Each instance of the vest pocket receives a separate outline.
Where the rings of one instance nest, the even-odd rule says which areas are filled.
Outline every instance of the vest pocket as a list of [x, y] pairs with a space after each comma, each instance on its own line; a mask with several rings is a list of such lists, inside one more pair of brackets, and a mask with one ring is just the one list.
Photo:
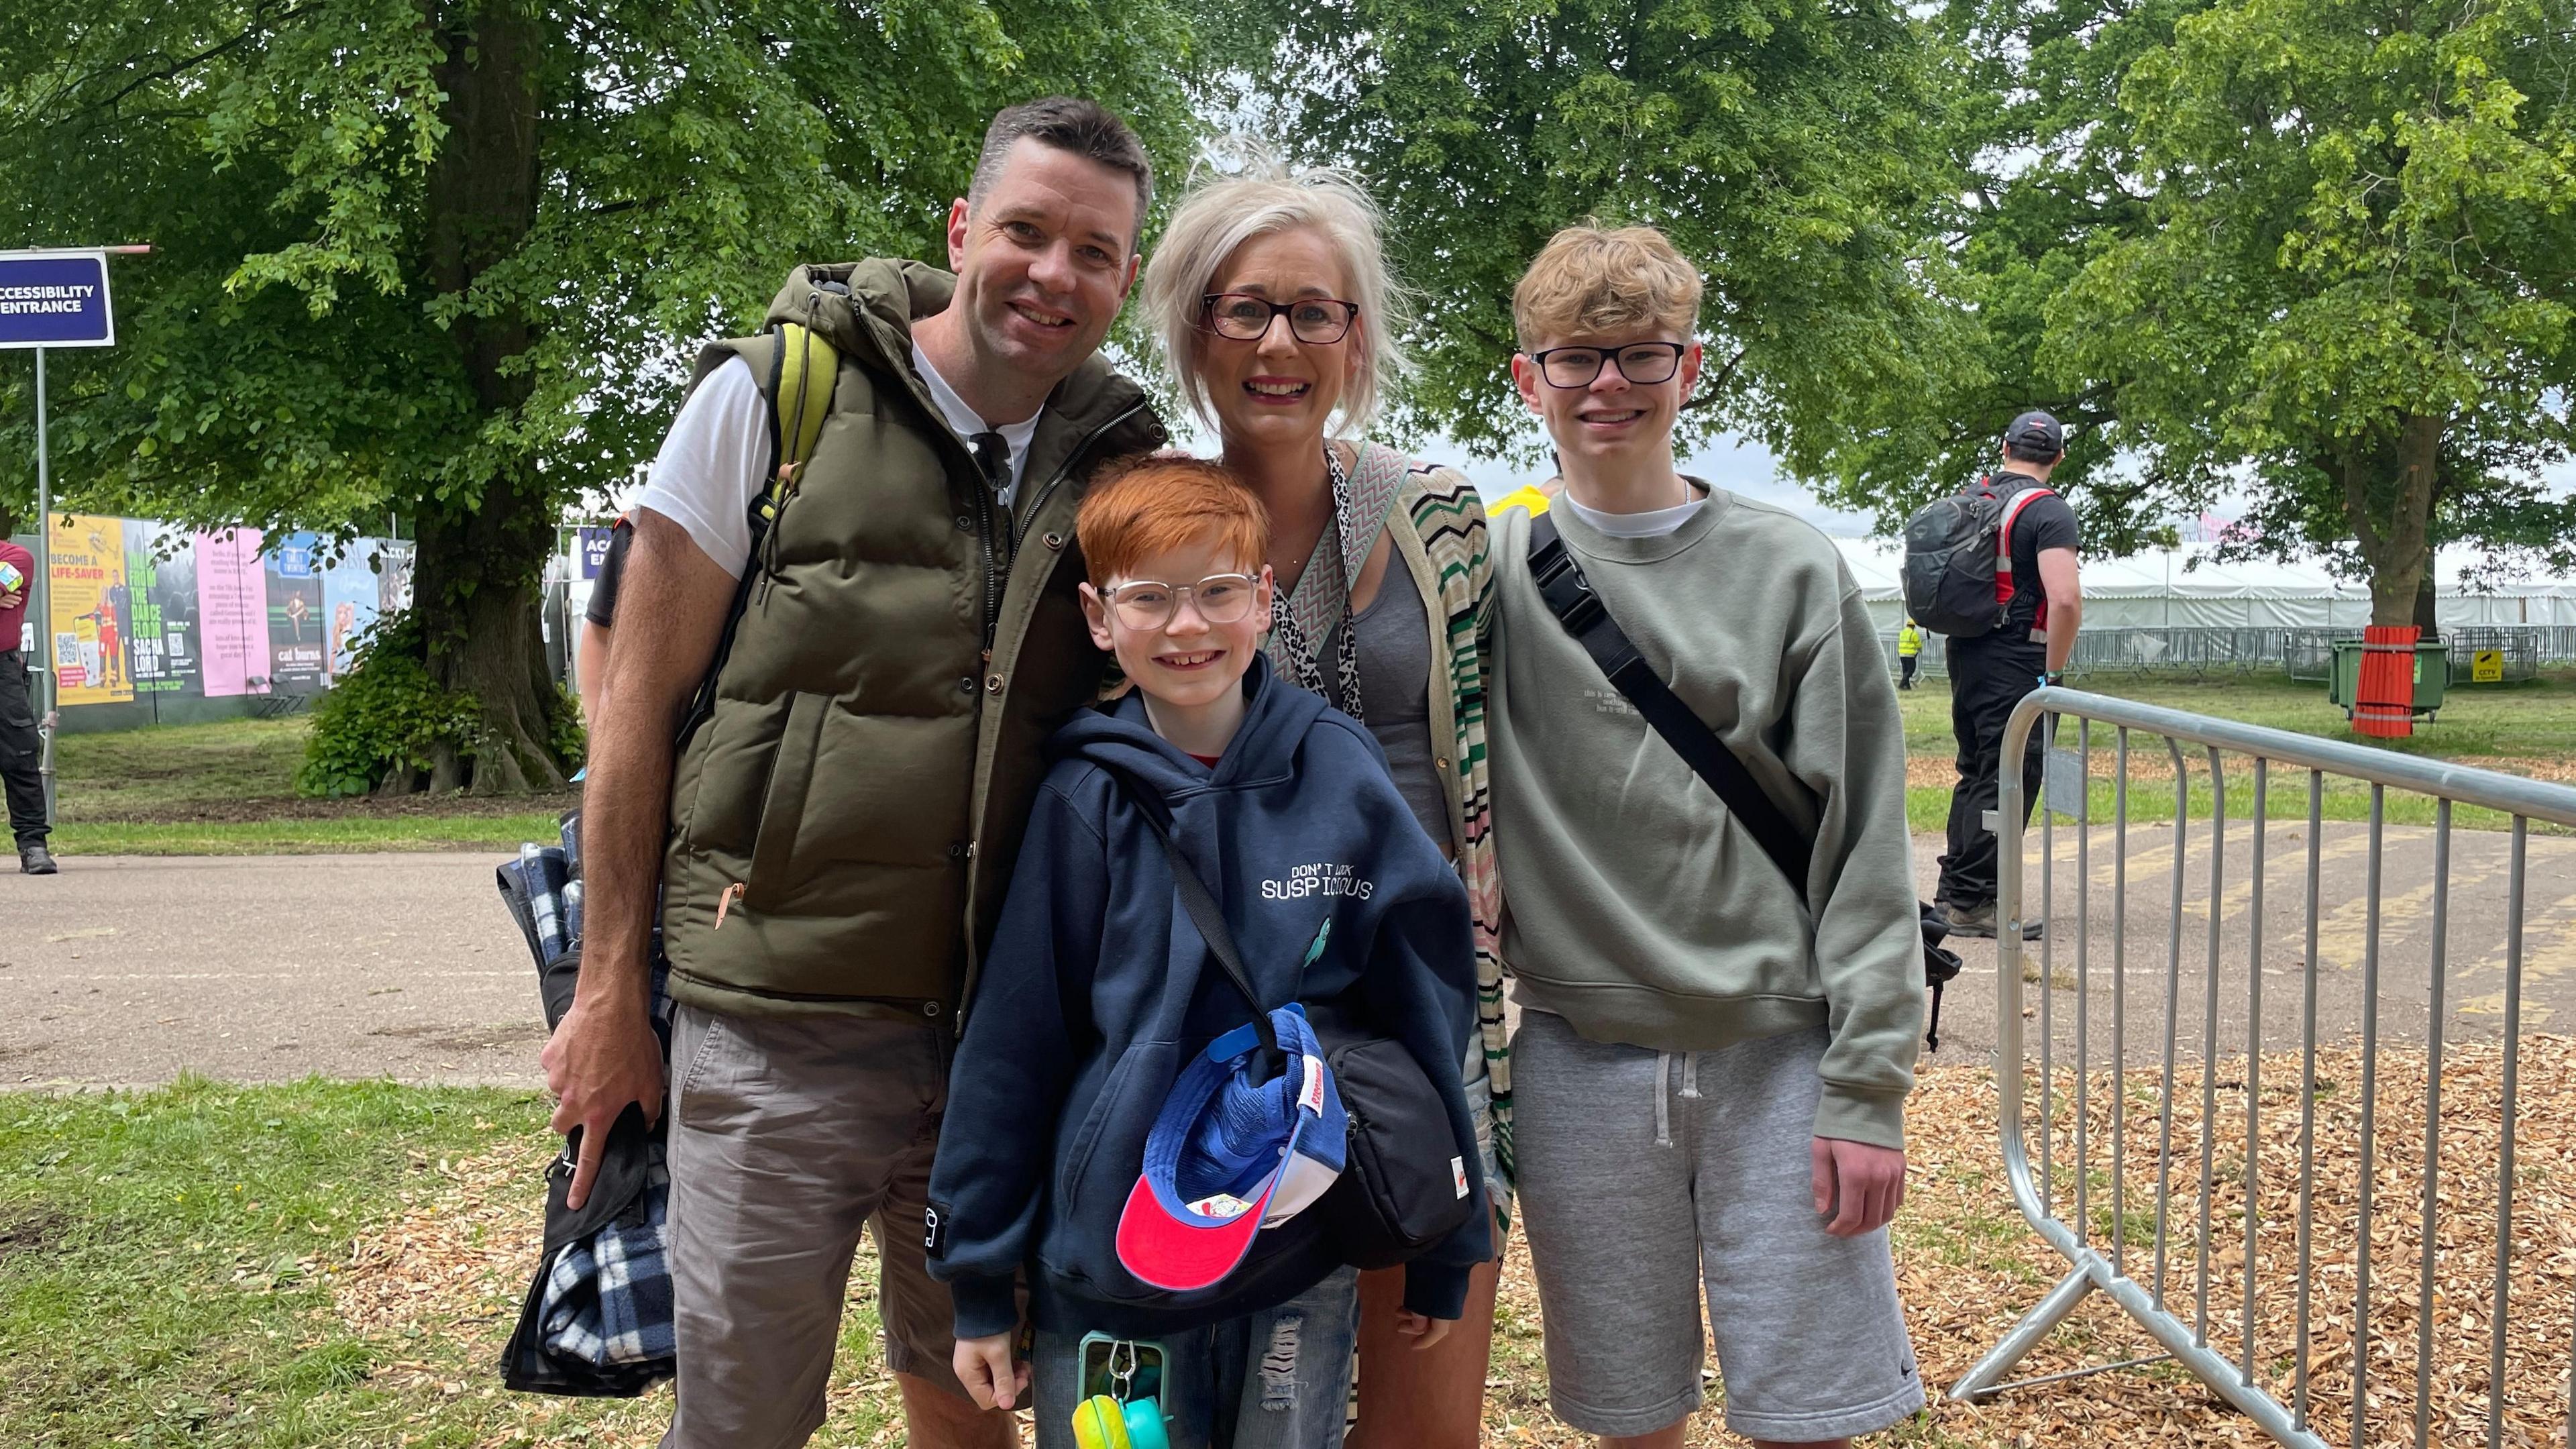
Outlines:
[[773, 759], [758, 821], [744, 902], [747, 907], [768, 908], [784, 897], [792, 883], [793, 858], [814, 772], [822, 727], [831, 703], [831, 696], [802, 692], [792, 695], [785, 724]]
[[749, 851], [758, 821], [765, 783], [773, 770], [781, 731], [788, 717], [792, 699], [756, 702], [718, 700], [713, 716], [700, 727], [706, 743], [681, 762], [675, 786], [675, 801], [684, 839], [692, 850], [739, 859]]

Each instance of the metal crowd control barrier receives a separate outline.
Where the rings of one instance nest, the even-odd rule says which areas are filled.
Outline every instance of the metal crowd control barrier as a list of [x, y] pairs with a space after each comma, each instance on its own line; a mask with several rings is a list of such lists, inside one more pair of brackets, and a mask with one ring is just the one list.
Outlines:
[[[1949, 1392], [1954, 1401], [2171, 1359], [2285, 1446], [2469, 1443], [2483, 1396], [2484, 1444], [2576, 1442], [2576, 1381], [2553, 1375], [2546, 1404], [2515, 1403], [2518, 1428], [2507, 1438], [2507, 1358], [2568, 1345], [2570, 1301], [2514, 1285], [2576, 1240], [2565, 1223], [2515, 1223], [2517, 1188], [2537, 1175], [2515, 1167], [2530, 823], [2576, 826], [2576, 789], [2064, 689], [2041, 688], [2012, 714], [2003, 740], [1999, 834], [1997, 1078], [2003, 1159], [2012, 1196], [2027, 1225], [2068, 1262], [2066, 1275]], [[2452, 905], [2454, 804], [2508, 816], [2504, 917], [2460, 916], [2478, 929], [2502, 929], [2501, 1124], [2443, 1114], [2445, 989]], [[2430, 893], [2421, 1188], [2413, 1202], [2374, 1203], [2374, 1178], [2414, 1168], [2409, 1147], [2378, 1142], [2380, 1078], [2413, 1066], [2383, 1052], [2383, 891], [2390, 791], [2432, 803], [2430, 878], [2407, 874], [2410, 912]], [[2266, 823], [2276, 765], [2306, 774], [2305, 886], [2296, 1192], [2265, 1193], [2262, 1089]], [[2330, 907], [2337, 953], [2360, 949], [2358, 1176], [2319, 1181], [2319, 1103], [2342, 1088], [2318, 1077], [2322, 812], [2330, 778], [2368, 786], [2367, 888], [2356, 942], [2350, 899]], [[2163, 953], [2161, 1059], [2131, 1066], [2127, 945], [2132, 732], [2158, 737], [2173, 772], [2170, 938]], [[2070, 725], [2084, 766], [2076, 796], [2075, 909], [2057, 909], [2055, 811], [2043, 812], [2041, 988], [2036, 1062], [2025, 1031], [2025, 814], [2021, 764], [2043, 715], [2061, 744]], [[2092, 1293], [2107, 1297], [2165, 1352], [2008, 1382], [2004, 1378]], [[2098, 723], [2115, 731], [2109, 1063], [2094, 1046], [2092, 732]], [[2218, 1136], [2239, 1124], [2219, 1107], [2222, 927], [2241, 904], [2247, 932], [2241, 1166], [2214, 1157]], [[2200, 1081], [2177, 1086], [2177, 1029], [2184, 1018], [2186, 852], [2197, 834], [2207, 858], [2206, 961], [2199, 984]], [[2421, 1261], [2412, 1261], [2413, 1416], [2406, 1432], [2401, 1319], [2372, 1275], [2374, 1241], [2402, 1242], [2409, 1227], [2421, 1233]], [[2059, 1041], [2057, 938], [2073, 940], [2071, 1075]], [[2250, 840], [2229, 841], [2229, 759], [2251, 770]], [[2475, 1302], [2436, 1292], [2436, 1245], [2473, 1275]], [[2241, 1321], [2213, 1342], [2211, 1289], [2218, 1274], [2237, 1278], [2218, 1311]], [[2258, 1362], [2258, 1326], [2286, 1290], [2296, 1305], [2286, 1334], [2275, 1322]], [[2344, 1372], [2351, 1376], [2351, 1415], [2312, 1416]], [[2191, 821], [2195, 785], [2186, 752], [2205, 757], [2207, 820]], [[2231, 846], [2250, 845], [2251, 873], [2230, 897], [2226, 874]], [[2199, 1124], [2177, 1144], [2176, 1102], [2197, 1095]], [[2465, 1169], [2444, 1163], [2444, 1129], [2477, 1156]], [[2441, 1380], [2441, 1428], [2436, 1430], [2436, 1345], [2455, 1363]], [[2271, 1141], [2287, 1182], [2287, 1132], [2276, 1118]], [[2136, 1144], [2130, 1118], [2152, 1112], [2153, 1142]], [[2037, 1090], [2037, 1164], [2028, 1141], [2033, 1068]], [[2331, 848], [2338, 865], [2363, 847], [2354, 832]], [[2351, 1107], [2333, 1098], [2337, 1152]], [[2482, 889], [2494, 872], [2472, 870], [2466, 882]], [[2128, 1179], [2152, 1163], [2152, 1188]], [[2374, 1326], [2383, 1371], [2373, 1376]]]

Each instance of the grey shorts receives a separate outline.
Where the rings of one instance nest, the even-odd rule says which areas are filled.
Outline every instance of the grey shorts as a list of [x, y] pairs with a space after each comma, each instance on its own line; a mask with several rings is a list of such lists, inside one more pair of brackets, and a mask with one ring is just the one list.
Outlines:
[[889, 1368], [963, 1393], [952, 1368], [954, 1301], [927, 1273], [922, 1238], [927, 1186], [945, 1098], [949, 1048], [943, 1024], [841, 1017], [761, 1018], [720, 1015], [681, 1005], [674, 1016], [670, 1221], [679, 1367], [678, 1407], [665, 1449], [766, 1449], [803, 1444], [821, 1422], [853, 1257], [864, 1225], [872, 1223], [881, 1261], [876, 1306]]
[[1640, 1436], [1682, 1420], [1701, 1405], [1701, 1285], [1723, 1380], [1727, 1427], [1750, 1439], [1802, 1441], [1876, 1432], [1917, 1412], [1925, 1402], [1897, 1295], [1886, 1231], [1844, 1240], [1827, 1234], [1811, 1197], [1811, 1147], [1826, 1034], [1819, 1027], [1690, 1055], [1585, 1041], [1557, 1015], [1529, 1010], [1512, 1042], [1515, 1141], [1521, 1214], [1541, 1299], [1552, 1408], [1566, 1424], [1597, 1435]]

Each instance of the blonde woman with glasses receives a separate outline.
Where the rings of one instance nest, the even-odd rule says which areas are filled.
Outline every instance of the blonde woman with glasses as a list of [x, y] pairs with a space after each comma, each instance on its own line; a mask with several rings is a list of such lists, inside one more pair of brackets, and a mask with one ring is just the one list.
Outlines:
[[[1409, 365], [1398, 343], [1405, 321], [1403, 295], [1388, 273], [1375, 205], [1354, 181], [1334, 171], [1291, 171], [1255, 151], [1239, 173], [1201, 176], [1176, 211], [1143, 282], [1146, 305], [1189, 406], [1220, 435], [1225, 465], [1260, 495], [1274, 524], [1268, 560], [1277, 581], [1266, 651], [1278, 672], [1362, 721], [1382, 746], [1394, 781], [1422, 827], [1458, 868], [1474, 903], [1481, 1031], [1463, 1069], [1499, 1217], [1508, 1203], [1509, 1103], [1496, 938], [1500, 912], [1486, 775], [1483, 639], [1491, 584], [1482, 504], [1466, 477], [1364, 439], [1388, 381]], [[1362, 1280], [1357, 1423], [1349, 1442], [1363, 1449], [1469, 1449], [1478, 1442], [1498, 1264], [1478, 1268], [1463, 1305], [1407, 1305], [1401, 1269], [1367, 1274]]]

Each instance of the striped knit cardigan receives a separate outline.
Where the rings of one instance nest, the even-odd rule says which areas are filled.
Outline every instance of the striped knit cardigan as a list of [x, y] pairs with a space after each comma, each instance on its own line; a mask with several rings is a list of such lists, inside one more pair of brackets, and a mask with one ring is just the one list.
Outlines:
[[[1417, 462], [1411, 465], [1397, 495], [1395, 513], [1413, 523], [1410, 537], [1398, 534], [1399, 549], [1416, 569], [1426, 599], [1437, 598], [1444, 629], [1434, 631], [1432, 737], [1450, 743], [1452, 828], [1460, 874], [1470, 893], [1478, 977], [1478, 1024], [1490, 1078], [1495, 1154], [1506, 1194], [1513, 1180], [1510, 1071], [1503, 1005], [1503, 967], [1499, 952], [1502, 896], [1493, 840], [1486, 734], [1485, 657], [1492, 629], [1493, 585], [1484, 508], [1472, 483], [1457, 470]], [[1508, 1197], [1498, 1192], [1497, 1204], [1508, 1208]]]

